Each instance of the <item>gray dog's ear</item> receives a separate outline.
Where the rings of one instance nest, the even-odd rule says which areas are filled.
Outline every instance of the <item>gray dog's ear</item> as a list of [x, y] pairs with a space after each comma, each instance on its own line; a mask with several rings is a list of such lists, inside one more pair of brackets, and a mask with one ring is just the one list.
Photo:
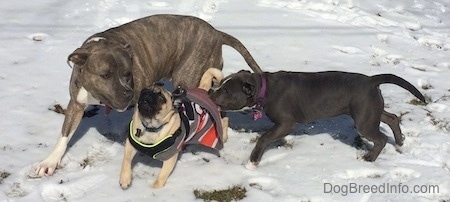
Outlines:
[[255, 90], [255, 85], [254, 83], [250, 81], [246, 81], [243, 85], [242, 87], [242, 91], [248, 96], [246, 97], [252, 97], [254, 93], [253, 93]]
[[246, 70], [241, 70], [237, 73], [252, 73], [250, 71]]
[[86, 63], [87, 59], [90, 55], [85, 49], [79, 48], [72, 53], [68, 56], [68, 61], [70, 61], [74, 63], [75, 65], [80, 66], [84, 65]]

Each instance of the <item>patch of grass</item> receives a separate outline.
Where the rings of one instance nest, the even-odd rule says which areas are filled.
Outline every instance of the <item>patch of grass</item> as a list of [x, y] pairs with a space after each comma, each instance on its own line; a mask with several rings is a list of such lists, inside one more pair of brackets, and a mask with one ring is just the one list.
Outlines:
[[207, 202], [211, 201], [224, 202], [228, 202], [241, 200], [246, 197], [246, 189], [241, 186], [237, 185], [233, 186], [223, 190], [217, 190], [209, 191], [194, 189], [194, 194], [197, 199], [202, 199]]
[[426, 116], [428, 116], [430, 120], [429, 121], [431, 124], [441, 130], [448, 131], [450, 130], [450, 120], [446, 119], [439, 119], [433, 116], [431, 111], [427, 110], [426, 109], [427, 113]]
[[0, 184], [2, 184], [4, 179], [10, 176], [11, 173], [10, 173], [6, 171], [1, 171], [0, 174]]
[[413, 105], [424, 106], [427, 104], [418, 99], [413, 99], [408, 102], [408, 103]]

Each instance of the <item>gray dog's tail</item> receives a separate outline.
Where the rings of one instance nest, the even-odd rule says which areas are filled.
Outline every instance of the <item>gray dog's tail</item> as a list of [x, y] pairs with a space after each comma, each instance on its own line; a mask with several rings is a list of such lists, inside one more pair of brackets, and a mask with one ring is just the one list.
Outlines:
[[373, 85], [377, 85], [377, 86], [381, 84], [388, 83], [397, 85], [407, 90], [413, 94], [416, 97], [423, 102], [426, 103], [425, 97], [419, 92], [417, 88], [416, 88], [410, 83], [402, 78], [392, 74], [378, 74], [380, 75], [375, 75], [370, 77]]
[[221, 31], [224, 40], [224, 44], [232, 47], [238, 51], [244, 58], [247, 63], [255, 73], [261, 74], [262, 72], [261, 68], [259, 66], [252, 56], [246, 48], [239, 40], [232, 36], [226, 33], [222, 32]]

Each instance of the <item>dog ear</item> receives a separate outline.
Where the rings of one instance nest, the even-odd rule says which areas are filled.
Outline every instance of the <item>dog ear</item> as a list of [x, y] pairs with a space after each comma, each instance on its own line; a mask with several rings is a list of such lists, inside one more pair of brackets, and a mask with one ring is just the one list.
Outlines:
[[250, 71], [246, 70], [241, 70], [237, 73], [252, 73]]
[[84, 49], [80, 48], [77, 48], [75, 51], [68, 56], [68, 61], [70, 61], [76, 65], [78, 66], [82, 66], [86, 63], [87, 59], [88, 58], [90, 54]]
[[242, 87], [242, 91], [248, 96], [246, 97], [252, 97], [253, 95], [253, 93], [255, 89], [255, 87], [254, 83], [247, 81], [246, 81]]

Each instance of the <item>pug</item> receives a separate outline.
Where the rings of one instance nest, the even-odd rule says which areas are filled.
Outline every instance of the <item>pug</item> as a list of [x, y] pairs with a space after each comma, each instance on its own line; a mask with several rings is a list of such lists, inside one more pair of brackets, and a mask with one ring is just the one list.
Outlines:
[[164, 161], [160, 172], [151, 186], [153, 188], [160, 188], [165, 185], [169, 176], [173, 170], [177, 161], [179, 153], [185, 145], [192, 144], [199, 144], [219, 150], [223, 148], [223, 144], [227, 139], [228, 117], [222, 118], [217, 106], [209, 98], [207, 93], [211, 88], [214, 83], [218, 83], [224, 78], [221, 70], [214, 68], [210, 68], [203, 74], [198, 88], [184, 90], [179, 87], [174, 93], [174, 95], [160, 84], [155, 84], [142, 90], [131, 121], [129, 134], [124, 146], [124, 155], [119, 182], [122, 189], [126, 189], [131, 185], [132, 179], [132, 169], [131, 164], [132, 160], [138, 151], [148, 155], [157, 160]]

